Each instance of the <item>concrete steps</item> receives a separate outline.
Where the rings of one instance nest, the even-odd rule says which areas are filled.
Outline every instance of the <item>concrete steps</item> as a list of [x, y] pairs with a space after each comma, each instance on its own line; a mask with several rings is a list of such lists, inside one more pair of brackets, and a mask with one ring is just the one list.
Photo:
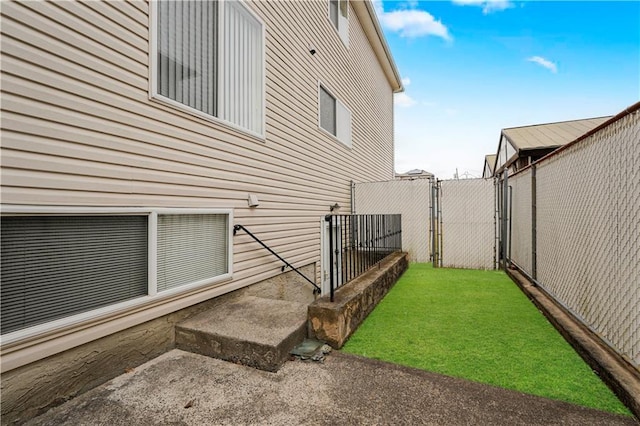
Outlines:
[[233, 362], [268, 371], [276, 372], [288, 358], [292, 348], [304, 340], [307, 335], [307, 305], [295, 302], [269, 299], [252, 296], [243, 296], [192, 317], [176, 325], [176, 347], [183, 350]]

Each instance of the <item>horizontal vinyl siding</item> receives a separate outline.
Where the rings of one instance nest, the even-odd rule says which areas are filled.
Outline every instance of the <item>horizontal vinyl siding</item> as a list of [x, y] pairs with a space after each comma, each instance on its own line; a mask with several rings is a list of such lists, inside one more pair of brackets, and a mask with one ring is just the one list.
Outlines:
[[[235, 222], [243, 224], [297, 267], [320, 260], [319, 221], [337, 201], [347, 213], [350, 207], [350, 181], [371, 181], [391, 179], [393, 171], [392, 90], [352, 9], [349, 14], [350, 46], [346, 49], [327, 17], [327, 1], [247, 3], [265, 23], [266, 93], [266, 140], [251, 137], [218, 123], [213, 123], [148, 98], [149, 33], [148, 2], [2, 2], [2, 202], [6, 204], [89, 206], [132, 206], [234, 208]], [[279, 274], [279, 262], [242, 232], [234, 237], [234, 281], [246, 285]], [[327, 85], [352, 113], [352, 149], [318, 129], [318, 81]], [[255, 209], [247, 208], [247, 193], [256, 193], [261, 204]], [[312, 43], [319, 53], [312, 56], [307, 50]]]

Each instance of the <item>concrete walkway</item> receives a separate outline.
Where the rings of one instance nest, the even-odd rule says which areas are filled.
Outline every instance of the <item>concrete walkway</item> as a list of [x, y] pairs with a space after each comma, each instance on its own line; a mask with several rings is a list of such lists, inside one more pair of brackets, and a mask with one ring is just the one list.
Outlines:
[[173, 350], [32, 420], [30, 425], [168, 425], [421, 425], [639, 425], [634, 419], [615, 415], [458, 379], [335, 352], [329, 355], [324, 364], [299, 361], [287, 362], [278, 373], [271, 373], [178, 350]]

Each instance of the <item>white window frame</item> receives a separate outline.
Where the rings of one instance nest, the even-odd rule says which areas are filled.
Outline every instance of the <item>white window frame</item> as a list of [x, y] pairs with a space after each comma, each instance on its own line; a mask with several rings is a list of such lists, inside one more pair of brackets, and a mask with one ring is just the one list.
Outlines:
[[[336, 31], [343, 43], [348, 50], [349, 46], [349, 14], [350, 16], [349, 8], [350, 10], [349, 0], [338, 0], [338, 17], [337, 28], [331, 19], [331, 0], [327, 0], [327, 18], [332, 28]], [[346, 2], [347, 18], [343, 17], [340, 12], [340, 3]]]
[[[130, 300], [62, 318], [16, 331], [0, 336], [0, 345], [7, 345], [49, 333], [105, 318], [117, 313], [156, 304], [164, 300], [218, 283], [231, 280], [233, 276], [233, 209], [175, 208], [120, 208], [64, 207], [8, 206], [2, 206], [2, 216], [60, 216], [71, 215], [94, 216], [131, 215], [148, 216], [148, 272], [147, 295]], [[228, 246], [227, 273], [160, 292], [157, 291], [157, 216], [163, 214], [222, 214], [228, 216]]]
[[[317, 95], [317, 104], [318, 112], [317, 116], [318, 120], [318, 128], [325, 134], [349, 148], [352, 149], [352, 116], [351, 111], [334, 93], [327, 85], [318, 80]], [[331, 95], [335, 99], [336, 105], [336, 134], [333, 134], [321, 126], [321, 116], [322, 110], [320, 94], [322, 89]], [[343, 133], [339, 130], [347, 128], [346, 133]], [[342, 109], [343, 114], [339, 114]]]
[[[248, 13], [260, 23], [262, 32], [262, 59], [261, 92], [262, 96], [261, 121], [262, 132], [256, 132], [219, 117], [211, 115], [162, 95], [158, 91], [158, 0], [150, 0], [149, 17], [149, 66], [149, 99], [165, 104], [211, 122], [216, 123], [259, 139], [265, 142], [266, 136], [266, 27], [263, 20], [241, 0], [233, 0], [241, 3]], [[224, 9], [226, 0], [218, 0], [219, 7], [218, 14], [218, 64], [221, 64], [224, 58], [224, 44], [220, 41], [224, 35]], [[222, 72], [218, 72], [217, 81], [218, 89], [217, 96], [218, 108], [222, 103], [222, 93], [223, 81]]]

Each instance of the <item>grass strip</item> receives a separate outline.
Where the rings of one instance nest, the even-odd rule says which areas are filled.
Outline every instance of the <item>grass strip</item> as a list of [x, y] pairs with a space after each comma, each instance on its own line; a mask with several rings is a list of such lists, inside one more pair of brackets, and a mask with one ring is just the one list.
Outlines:
[[484, 383], [619, 414], [632, 415], [627, 409], [510, 279], [504, 272], [433, 268], [428, 264], [412, 264], [390, 292], [369, 316], [343, 348], [345, 352]]

